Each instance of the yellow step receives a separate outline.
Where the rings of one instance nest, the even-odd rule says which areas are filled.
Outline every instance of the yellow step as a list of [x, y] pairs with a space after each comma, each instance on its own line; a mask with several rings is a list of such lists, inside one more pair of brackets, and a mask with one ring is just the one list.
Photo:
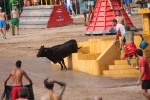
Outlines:
[[131, 69], [120, 69], [116, 70], [118, 69], [114, 70], [107, 70], [103, 71], [103, 75], [111, 75], [109, 74], [113, 75], [116, 74], [114, 75], [119, 74], [131, 74], [140, 73], [139, 70], [135, 69], [137, 68], [133, 68]]
[[109, 65], [109, 70], [116, 69], [132, 69], [136, 66], [132, 65]]
[[[128, 64], [127, 61], [128, 60], [115, 60], [114, 63], [115, 65], [119, 65]], [[136, 62], [136, 60], [135, 59], [131, 59], [131, 64], [135, 64]], [[148, 58], [147, 59], [150, 63], [150, 58]]]
[[138, 78], [140, 74], [141, 73], [136, 73], [132, 74], [121, 74], [111, 75], [113, 74], [107, 75], [102, 75], [106, 77], [119, 78]]
[[150, 52], [146, 51], [148, 52], [144, 52], [144, 56], [146, 57], [150, 57]]
[[[127, 60], [115, 60], [114, 63], [116, 65], [125, 65], [123, 64], [127, 65], [127, 63], [128, 65]], [[136, 60], [135, 62], [135, 59], [131, 59], [131, 64], [135, 64]]]

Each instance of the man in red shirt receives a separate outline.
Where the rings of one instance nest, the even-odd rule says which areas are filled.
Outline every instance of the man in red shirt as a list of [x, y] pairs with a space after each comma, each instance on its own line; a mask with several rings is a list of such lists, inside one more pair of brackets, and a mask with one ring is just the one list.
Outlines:
[[136, 54], [137, 52], [137, 56], [139, 60], [140, 72], [140, 76], [137, 82], [137, 86], [139, 86], [140, 84], [141, 79], [142, 81], [142, 85], [141, 88], [142, 86], [142, 91], [143, 95], [146, 97], [146, 100], [150, 100], [150, 94], [148, 94], [148, 89], [150, 89], [150, 69], [149, 64], [146, 58], [143, 57], [143, 51], [141, 49], [137, 49]]

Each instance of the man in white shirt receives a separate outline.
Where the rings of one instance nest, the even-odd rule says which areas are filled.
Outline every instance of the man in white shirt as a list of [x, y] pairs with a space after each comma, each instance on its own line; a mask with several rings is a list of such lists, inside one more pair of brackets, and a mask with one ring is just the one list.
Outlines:
[[125, 27], [121, 24], [117, 24], [117, 20], [115, 19], [113, 19], [112, 22], [113, 26], [116, 26], [116, 38], [114, 42], [115, 44], [118, 39], [119, 41], [119, 36], [123, 36], [125, 32]]

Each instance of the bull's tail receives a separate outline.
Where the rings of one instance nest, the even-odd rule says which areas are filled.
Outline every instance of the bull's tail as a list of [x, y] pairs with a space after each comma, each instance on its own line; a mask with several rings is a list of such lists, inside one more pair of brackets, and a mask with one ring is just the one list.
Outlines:
[[81, 46], [79, 47], [77, 48], [79, 49], [83, 47]]

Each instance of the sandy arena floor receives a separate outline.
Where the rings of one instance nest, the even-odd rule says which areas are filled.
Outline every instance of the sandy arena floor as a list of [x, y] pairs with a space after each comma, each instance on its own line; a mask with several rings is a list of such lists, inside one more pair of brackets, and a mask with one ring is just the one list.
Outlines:
[[[46, 45], [44, 46], [49, 47], [62, 43], [71, 39], [75, 39], [78, 41], [85, 41], [91, 38], [104, 38], [101, 36], [84, 36], [84, 32], [85, 28], [83, 25], [83, 18], [79, 17], [80, 18], [74, 18], [74, 24], [69, 26], [55, 28], [47, 29], [20, 29], [20, 35], [16, 36], [11, 36], [11, 33], [7, 33], [7, 41], [0, 37], [0, 90], [0, 94], [2, 94], [3, 90], [3, 83], [6, 77], [10, 71], [14, 68], [15, 68], [15, 64], [16, 60], [20, 59], [23, 62], [22, 67], [29, 75], [33, 81], [33, 86], [36, 100], [39, 100], [42, 94], [44, 94], [45, 90], [43, 84], [43, 80], [48, 77], [50, 77], [54, 79], [66, 82], [67, 85], [66, 90], [63, 96], [63, 100], [91, 100], [93, 96], [97, 95], [101, 95], [104, 99], [105, 100], [142, 100], [146, 99], [142, 96], [141, 91], [141, 86], [138, 87], [134, 84], [136, 84], [137, 79], [132, 79], [128, 78], [124, 79], [115, 79], [97, 76], [93, 76], [88, 74], [76, 71], [71, 70], [65, 71], [60, 71], [60, 67], [56, 66], [50, 64], [50, 61], [45, 58], [37, 58], [36, 55], [38, 51], [36, 50], [42, 45]], [[138, 28], [142, 28], [141, 17], [140, 15], [135, 15], [131, 17], [131, 18], [134, 24]], [[57, 84], [55, 89], [56, 91], [60, 88]], [[28, 85], [28, 83], [24, 78], [24, 83]], [[7, 83], [11, 85], [11, 80]]]

